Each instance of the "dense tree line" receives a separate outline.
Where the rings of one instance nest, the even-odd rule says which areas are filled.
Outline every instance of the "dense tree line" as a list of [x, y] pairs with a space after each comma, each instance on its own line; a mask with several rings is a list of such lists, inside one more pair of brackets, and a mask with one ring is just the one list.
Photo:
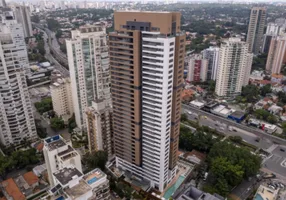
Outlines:
[[212, 134], [216, 131], [214, 130], [213, 130], [208, 127], [199, 127], [195, 133], [191, 133], [190, 129], [186, 127], [182, 124], [180, 129], [179, 144], [179, 148], [188, 151], [197, 150], [205, 153], [209, 152], [212, 147], [215, 143], [219, 141], [219, 137], [214, 138]]
[[51, 98], [45, 98], [43, 99], [39, 102], [37, 102], [34, 104], [37, 110], [40, 114], [44, 114], [42, 113], [47, 112], [53, 109], [52, 100]]
[[[238, 185], [242, 180], [255, 175], [258, 171], [260, 167], [261, 161], [260, 157], [252, 154], [249, 150], [244, 147], [235, 147], [234, 144], [225, 141], [221, 142], [221, 138], [216, 131], [208, 127], [203, 126], [203, 127], [196, 126], [197, 131], [193, 133], [191, 130], [183, 125], [182, 124], [180, 129], [179, 148], [187, 151], [197, 150], [208, 154], [207, 161], [210, 174], [205, 188], [208, 192], [222, 194], [220, 195], [226, 196], [234, 186]], [[232, 137], [230, 141], [237, 143], [241, 143], [242, 139], [239, 137]], [[187, 118], [185, 115], [181, 115], [181, 120], [185, 120], [183, 124], [187, 124]]]
[[21, 151], [15, 151], [10, 154], [12, 155], [4, 156], [1, 153], [0, 156], [0, 176], [4, 177], [6, 173], [11, 171], [15, 169], [21, 169], [27, 167], [27, 166], [37, 164], [39, 161], [39, 159], [37, 155], [36, 154], [36, 150], [34, 149], [27, 149], [29, 150]]
[[108, 156], [106, 152], [102, 151], [95, 151], [97, 152], [87, 153], [83, 158], [83, 163], [91, 170], [95, 168], [100, 168], [101, 170], [105, 170], [105, 165], [108, 159]]
[[251, 152], [245, 148], [236, 147], [232, 144], [225, 142], [219, 142], [214, 144], [210, 151], [208, 155], [208, 160], [210, 171], [210, 180], [212, 192], [216, 192], [221, 195], [226, 196], [231, 190], [235, 186], [239, 184], [242, 180], [252, 176], [256, 175], [260, 168], [261, 160], [259, 156], [251, 154]]
[[[271, 86], [272, 85], [268, 84], [260, 88], [258, 86], [251, 84], [243, 87], [242, 86], [242, 91], [240, 96], [237, 96], [236, 100], [239, 102], [246, 103], [256, 103], [260, 98], [260, 96], [264, 97], [268, 94], [272, 92]], [[286, 98], [285, 99], [286, 101]]]

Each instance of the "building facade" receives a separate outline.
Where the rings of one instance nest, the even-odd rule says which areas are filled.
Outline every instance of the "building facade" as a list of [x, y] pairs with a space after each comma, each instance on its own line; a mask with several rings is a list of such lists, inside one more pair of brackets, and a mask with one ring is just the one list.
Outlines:
[[17, 22], [21, 24], [23, 28], [24, 34], [25, 37], [29, 37], [33, 36], [33, 32], [31, 20], [31, 15], [29, 7], [24, 6], [20, 5], [13, 5], [12, 7], [13, 13], [14, 11], [15, 18], [17, 21]]
[[191, 57], [189, 61], [188, 68], [187, 81], [192, 82], [203, 82], [207, 80], [208, 70], [208, 62], [210, 62], [206, 59], [203, 59], [202, 55], [198, 54], [196, 54]]
[[53, 109], [58, 117], [62, 117], [63, 118], [66, 123], [70, 117], [71, 118], [74, 112], [73, 109], [72, 94], [71, 87], [70, 78], [59, 77], [52, 80], [50, 87], [50, 89], [53, 106]]
[[232, 38], [223, 41], [220, 48], [219, 63], [217, 75], [216, 89], [215, 90], [216, 94], [221, 97], [233, 97], [241, 93], [242, 86], [247, 85], [248, 83], [251, 70], [253, 55], [250, 53], [248, 53], [248, 44], [242, 41], [238, 38]]
[[49, 182], [51, 187], [46, 198], [44, 197], [43, 199], [60, 199], [67, 200], [74, 199], [89, 200], [91, 199], [106, 200], [110, 199], [109, 184], [109, 180], [107, 179], [107, 175], [103, 173], [100, 169], [95, 169], [85, 174], [83, 174], [82, 170], [81, 157], [76, 150], [74, 150], [72, 146], [70, 141], [67, 141], [60, 136], [54, 136], [45, 139], [43, 151], [48, 174]]
[[49, 137], [44, 140], [44, 144], [43, 151], [44, 156], [48, 174], [49, 182], [51, 186], [52, 187], [56, 185], [56, 181], [53, 175], [53, 173], [54, 173], [66, 167], [67, 166], [73, 166], [79, 171], [82, 173], [81, 157], [77, 151], [73, 149], [71, 142], [72, 141], [68, 141], [61, 137], [62, 136], [56, 135], [58, 136]]
[[95, 151], [102, 150], [108, 153], [108, 157], [111, 158], [114, 152], [113, 149], [113, 143], [112, 116], [112, 109], [109, 101], [103, 101], [101, 102], [93, 102], [92, 106], [87, 108], [86, 114], [87, 116], [87, 131], [88, 137], [89, 151], [91, 152]]
[[261, 51], [263, 39], [264, 29], [266, 17], [266, 9], [263, 7], [253, 7], [251, 11], [249, 25], [248, 27], [247, 42], [249, 45], [249, 52], [251, 52], [255, 54], [257, 54]]
[[113, 121], [114, 143], [116, 159], [116, 165], [127, 171], [131, 172], [140, 179], [144, 179], [149, 181], [151, 186], [163, 192], [166, 185], [176, 176], [177, 162], [178, 141], [180, 122], [181, 94], [183, 83], [184, 60], [185, 48], [185, 34], [180, 31], [180, 13], [170, 12], [114, 12], [115, 32], [109, 34], [109, 38], [113, 111]]
[[0, 91], [1, 95], [0, 102], [1, 111], [0, 118], [0, 140], [3, 145], [7, 146], [13, 144], [18, 145], [24, 140], [34, 140], [37, 138], [37, 134], [28, 89], [25, 76], [25, 71], [29, 68], [29, 63], [23, 30], [21, 24], [18, 24], [9, 13], [5, 13], [5, 16], [2, 16], [2, 21], [0, 25], [0, 58], [1, 62], [0, 69]]
[[281, 26], [278, 24], [272, 23], [268, 23], [267, 26], [266, 33], [264, 34], [271, 35], [278, 35], [280, 34], [280, 30]]
[[72, 31], [72, 38], [67, 40], [66, 40], [68, 60], [70, 69], [70, 73], [74, 110], [77, 126], [83, 130], [87, 130], [86, 109], [92, 105], [92, 102], [111, 101], [110, 92], [110, 85], [109, 62], [108, 51], [105, 28], [98, 26], [90, 26], [81, 27], [77, 30]]
[[212, 46], [202, 51], [203, 59], [204, 59], [208, 60], [207, 77], [206, 79], [209, 80], [216, 80], [217, 72], [219, 57], [219, 48], [217, 47], [212, 47]]
[[272, 38], [269, 49], [266, 66], [266, 70], [272, 73], [272, 74], [279, 73], [280, 73], [283, 65], [284, 64], [286, 63], [286, 36], [276, 36]]
[[67, 166], [53, 173], [53, 177], [55, 182], [55, 186], [50, 189], [47, 196], [42, 199], [51, 199], [72, 200], [70, 199], [79, 200], [110, 200], [109, 180], [107, 179], [107, 175], [97, 168], [91, 171], [86, 174], [84, 174], [78, 170], [78, 169], [71, 165], [72, 166]]
[[262, 53], [268, 54], [272, 38], [276, 36], [265, 34], [264, 33], [263, 44], [262, 49]]

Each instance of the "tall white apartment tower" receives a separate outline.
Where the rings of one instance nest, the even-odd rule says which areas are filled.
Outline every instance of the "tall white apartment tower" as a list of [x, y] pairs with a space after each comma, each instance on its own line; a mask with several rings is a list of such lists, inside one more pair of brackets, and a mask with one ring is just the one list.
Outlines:
[[3, 145], [7, 146], [13, 144], [20, 144], [24, 139], [33, 140], [37, 138], [37, 135], [34, 120], [28, 89], [25, 76], [25, 71], [29, 66], [28, 58], [22, 26], [15, 21], [12, 16], [4, 15], [6, 16], [2, 16], [2, 21], [0, 25], [0, 95], [0, 140]]
[[110, 91], [110, 85], [109, 62], [108, 49], [106, 41], [106, 35], [105, 28], [98, 26], [88, 26], [81, 27], [77, 30], [72, 31], [72, 37], [66, 41], [68, 60], [69, 63], [73, 103], [76, 122], [78, 127], [85, 130], [87, 129], [87, 121], [86, 112], [87, 108], [92, 106], [92, 102], [100, 102], [105, 101], [105, 106], [110, 106], [111, 102]]
[[251, 11], [248, 29], [247, 40], [248, 45], [249, 43], [249, 52], [251, 52], [255, 54], [258, 54], [261, 50], [263, 42], [263, 37], [264, 29], [266, 18], [266, 9], [263, 7], [253, 7]]
[[0, 7], [4, 8], [8, 5], [6, 5], [6, 1], [4, 0], [0, 0]]
[[181, 94], [183, 83], [183, 78], [185, 47], [185, 34], [180, 29], [180, 25], [181, 14], [176, 12], [115, 12], [114, 15], [115, 32], [109, 33], [109, 45], [111, 73], [112, 98], [113, 106], [113, 122], [114, 144], [116, 159], [116, 165], [135, 176], [140, 180], [146, 180], [150, 182], [150, 185], [160, 191], [163, 191], [176, 175], [177, 165], [178, 140], [180, 128], [181, 99]]
[[15, 18], [17, 21], [17, 22], [21, 24], [23, 28], [24, 34], [25, 37], [29, 37], [33, 36], [33, 33], [30, 12], [30, 8], [26, 6], [18, 5], [13, 5], [12, 7], [13, 13], [14, 11]]
[[223, 41], [220, 48], [219, 63], [217, 73], [217, 78], [216, 87], [215, 91], [218, 96], [223, 97], [232, 97], [240, 94], [243, 86], [248, 84], [251, 68], [253, 56], [251, 53], [248, 53], [248, 45], [246, 42], [242, 42], [239, 38], [230, 38], [230, 39]]
[[217, 47], [212, 47], [212, 46], [202, 51], [203, 59], [209, 60], [208, 61], [207, 76], [207, 80], [216, 80], [217, 72], [219, 57], [219, 48]]

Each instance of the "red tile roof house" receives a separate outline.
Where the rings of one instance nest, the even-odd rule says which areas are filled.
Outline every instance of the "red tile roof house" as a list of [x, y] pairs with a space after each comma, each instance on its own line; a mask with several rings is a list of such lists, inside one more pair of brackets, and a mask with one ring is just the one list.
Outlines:
[[2, 182], [1, 185], [3, 189], [3, 192], [5, 196], [7, 199], [20, 200], [26, 200], [25, 196], [24, 195], [20, 190], [12, 178], [8, 179]]

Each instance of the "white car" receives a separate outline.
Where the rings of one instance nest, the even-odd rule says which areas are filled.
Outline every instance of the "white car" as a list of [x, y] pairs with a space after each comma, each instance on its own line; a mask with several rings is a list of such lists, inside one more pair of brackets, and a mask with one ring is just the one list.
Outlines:
[[188, 114], [190, 115], [194, 114], [190, 111], [188, 111]]

